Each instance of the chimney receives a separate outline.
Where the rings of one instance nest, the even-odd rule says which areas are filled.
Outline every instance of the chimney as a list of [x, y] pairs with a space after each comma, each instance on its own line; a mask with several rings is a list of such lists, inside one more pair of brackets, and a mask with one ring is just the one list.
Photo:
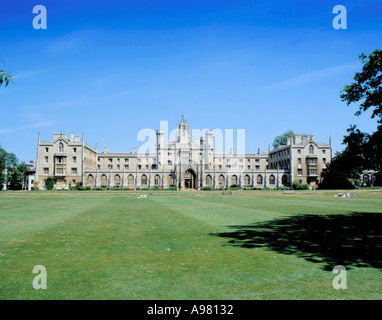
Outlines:
[[106, 145], [104, 148], [104, 153], [108, 153], [108, 147]]
[[295, 141], [296, 145], [297, 143], [301, 142], [302, 138], [302, 136], [300, 134], [296, 134], [295, 137]]
[[258, 154], [260, 154], [260, 148], [258, 148]]
[[72, 131], [70, 134], [70, 142], [73, 142], [74, 138], [74, 134]]
[[234, 154], [234, 148], [231, 148], [230, 150], [230, 154]]
[[75, 136], [75, 142], [80, 142], [80, 136]]
[[135, 147], [132, 147], [132, 153], [135, 154]]

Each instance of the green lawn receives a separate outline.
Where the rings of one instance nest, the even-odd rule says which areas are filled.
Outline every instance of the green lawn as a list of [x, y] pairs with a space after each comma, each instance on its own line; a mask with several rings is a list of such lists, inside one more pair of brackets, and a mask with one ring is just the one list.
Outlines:
[[[298, 192], [294, 195], [285, 195], [280, 191], [237, 191], [231, 196], [215, 192], [202, 192], [202, 198], [196, 197], [197, 192], [175, 192], [155, 191], [145, 199], [138, 199], [140, 192], [126, 191], [60, 192], [0, 192], [0, 299], [263, 299], [382, 299], [382, 190], [356, 191], [357, 198], [335, 198], [336, 191], [310, 191]], [[344, 265], [347, 269], [347, 290], [335, 290], [332, 285], [334, 265]], [[31, 271], [38, 264], [47, 268], [47, 290], [35, 290], [31, 284], [35, 275]]]

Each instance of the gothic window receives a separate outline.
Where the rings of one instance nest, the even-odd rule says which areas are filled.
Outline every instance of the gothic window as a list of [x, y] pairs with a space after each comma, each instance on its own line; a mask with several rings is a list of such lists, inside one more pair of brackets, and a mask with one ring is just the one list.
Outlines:
[[284, 186], [287, 185], [287, 177], [288, 176], [284, 175], [282, 177], [282, 183]]
[[160, 184], [160, 176], [159, 175], [155, 175], [154, 180], [154, 184], [157, 186], [161, 185]]
[[104, 173], [104, 175], [102, 175], [101, 180], [101, 186], [107, 186], [107, 177]]
[[60, 143], [59, 146], [59, 151], [60, 153], [64, 152], [64, 147], [62, 143]]
[[121, 182], [121, 179], [119, 175], [117, 174], [114, 179], [115, 185], [116, 186], [120, 186]]
[[134, 184], [134, 179], [133, 175], [130, 174], [128, 177], [128, 184], [129, 186], [133, 186]]
[[310, 154], [314, 154], [314, 147], [311, 145], [309, 148], [309, 152]]
[[87, 181], [88, 186], [89, 185], [93, 185], [94, 183], [94, 177], [90, 174], [89, 176], [88, 174]]
[[275, 176], [274, 175], [270, 175], [269, 179], [269, 183], [272, 185], [276, 184], [275, 183]]
[[207, 175], [206, 180], [206, 185], [208, 186], [212, 186], [212, 177], [209, 175]]
[[231, 178], [231, 185], [237, 185], [237, 176], [235, 175], [234, 174]]
[[141, 185], [145, 185], [143, 186], [147, 185], [147, 176], [146, 175], [142, 175], [141, 178]]
[[258, 175], [257, 178], [257, 184], [261, 185], [262, 183], [263, 185], [263, 177], [260, 175]]
[[245, 175], [244, 180], [244, 185], [250, 185], [250, 179], [249, 175]]
[[167, 178], [167, 183], [169, 186], [173, 186], [174, 184], [174, 179], [172, 174], [169, 174]]
[[219, 183], [219, 186], [224, 186], [225, 183], [225, 179], [223, 175], [220, 175], [218, 179]]

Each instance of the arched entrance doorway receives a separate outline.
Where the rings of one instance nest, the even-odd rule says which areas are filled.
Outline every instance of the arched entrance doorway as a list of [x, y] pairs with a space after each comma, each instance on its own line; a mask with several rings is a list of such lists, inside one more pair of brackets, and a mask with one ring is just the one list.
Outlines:
[[185, 189], [195, 189], [196, 187], [196, 176], [195, 172], [191, 169], [188, 169], [185, 173], [184, 178], [184, 185]]

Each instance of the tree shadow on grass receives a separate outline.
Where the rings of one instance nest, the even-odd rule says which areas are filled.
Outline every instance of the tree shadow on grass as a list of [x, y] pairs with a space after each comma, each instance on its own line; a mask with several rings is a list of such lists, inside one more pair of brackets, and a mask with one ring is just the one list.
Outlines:
[[382, 213], [367, 213], [355, 212], [350, 214], [314, 215], [299, 215], [247, 225], [228, 226], [235, 231], [220, 233], [216, 233], [211, 235], [232, 239], [227, 244], [247, 248], [260, 248], [265, 247], [280, 253], [294, 255], [316, 263], [323, 263], [323, 270], [332, 270], [335, 265], [342, 265], [349, 269], [353, 267], [365, 267], [382, 268]]

